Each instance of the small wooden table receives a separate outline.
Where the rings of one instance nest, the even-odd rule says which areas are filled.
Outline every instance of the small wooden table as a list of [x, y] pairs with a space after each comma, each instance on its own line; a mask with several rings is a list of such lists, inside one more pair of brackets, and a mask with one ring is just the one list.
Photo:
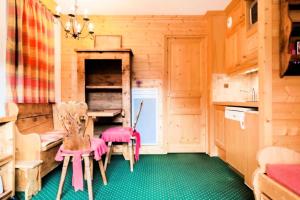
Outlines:
[[120, 109], [104, 109], [106, 110], [94, 111], [88, 111], [87, 115], [89, 116], [88, 123], [86, 130], [86, 131], [90, 136], [92, 139], [94, 135], [94, 121], [96, 118], [105, 117], [114, 117], [120, 114], [123, 111]]
[[108, 110], [94, 111], [88, 111], [87, 115], [90, 117], [96, 118], [97, 117], [114, 117], [121, 113], [123, 111], [120, 109], [106, 109]]

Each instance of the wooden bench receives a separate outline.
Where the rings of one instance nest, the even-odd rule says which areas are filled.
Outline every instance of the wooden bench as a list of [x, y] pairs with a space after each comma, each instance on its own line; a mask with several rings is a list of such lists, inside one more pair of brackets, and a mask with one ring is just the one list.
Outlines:
[[[55, 161], [55, 156], [63, 140], [63, 136], [64, 130], [59, 124], [56, 113], [55, 104], [18, 104], [19, 111], [18, 118], [16, 122], [17, 127], [16, 136], [16, 162], [29, 161], [43, 161], [40, 167], [40, 176], [43, 177], [58, 166], [60, 164]], [[23, 175], [18, 174], [16, 177], [18, 184], [27, 180]]]
[[256, 200], [300, 200], [300, 196], [295, 193], [283, 185], [271, 178], [267, 174], [267, 165], [273, 164], [300, 164], [300, 153], [294, 151], [283, 147], [266, 147], [259, 152], [257, 157], [259, 164], [259, 168], [255, 171], [253, 185], [254, 183], [254, 192]]

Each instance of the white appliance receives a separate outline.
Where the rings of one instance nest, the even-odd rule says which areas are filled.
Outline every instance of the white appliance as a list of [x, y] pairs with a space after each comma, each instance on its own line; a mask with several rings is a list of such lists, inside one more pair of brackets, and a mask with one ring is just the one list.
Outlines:
[[239, 121], [241, 130], [242, 129], [245, 129], [245, 112], [253, 111], [257, 110], [253, 108], [237, 107], [225, 107], [225, 118], [230, 120]]

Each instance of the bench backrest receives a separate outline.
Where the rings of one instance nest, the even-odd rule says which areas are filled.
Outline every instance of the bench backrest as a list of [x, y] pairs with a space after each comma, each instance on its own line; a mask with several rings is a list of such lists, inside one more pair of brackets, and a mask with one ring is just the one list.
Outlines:
[[16, 124], [19, 130], [22, 134], [37, 133], [43, 133], [54, 130], [53, 113], [52, 104], [18, 104], [19, 111], [18, 118], [16, 122]]

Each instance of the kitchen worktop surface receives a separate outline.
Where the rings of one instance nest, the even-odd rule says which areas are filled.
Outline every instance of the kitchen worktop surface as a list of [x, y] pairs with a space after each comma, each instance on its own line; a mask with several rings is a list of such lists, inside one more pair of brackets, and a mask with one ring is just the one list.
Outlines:
[[230, 101], [226, 102], [213, 102], [214, 105], [232, 106], [247, 107], [251, 107], [258, 108], [258, 106], [259, 102], [255, 101], [243, 102], [235, 102]]

